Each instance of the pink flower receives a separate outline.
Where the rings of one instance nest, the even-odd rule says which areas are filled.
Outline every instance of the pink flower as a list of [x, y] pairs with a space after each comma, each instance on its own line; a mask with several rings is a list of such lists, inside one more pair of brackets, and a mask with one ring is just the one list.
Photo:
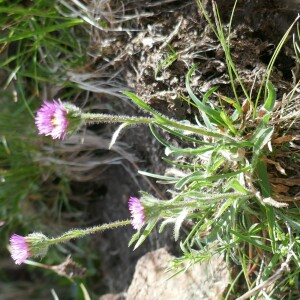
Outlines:
[[44, 234], [40, 233], [32, 233], [25, 237], [15, 234], [12, 235], [10, 239], [10, 247], [11, 255], [14, 260], [16, 264], [20, 264], [24, 262], [27, 258], [32, 257], [44, 257], [47, 253], [50, 243], [48, 238]]
[[145, 213], [144, 208], [141, 202], [138, 198], [134, 197], [130, 197], [128, 204], [129, 209], [131, 213], [132, 223], [133, 228], [137, 230], [141, 229], [141, 228], [145, 223]]
[[30, 256], [29, 247], [26, 241], [25, 237], [15, 234], [13, 234], [10, 239], [11, 253], [11, 255], [16, 264], [20, 265], [22, 263]]
[[38, 129], [40, 135], [50, 136], [54, 139], [64, 139], [66, 132], [67, 128], [69, 124], [67, 117], [67, 112], [60, 100], [57, 101], [53, 100], [53, 102], [44, 101], [41, 107], [38, 111], [35, 118], [35, 123]]

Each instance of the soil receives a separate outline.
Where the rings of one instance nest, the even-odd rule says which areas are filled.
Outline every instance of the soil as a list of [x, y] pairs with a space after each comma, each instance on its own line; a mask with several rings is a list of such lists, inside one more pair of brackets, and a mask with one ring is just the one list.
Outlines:
[[[113, 77], [125, 87], [133, 91], [158, 111], [178, 120], [187, 119], [194, 123], [194, 110], [182, 97], [188, 97], [185, 86], [186, 73], [194, 64], [198, 66], [190, 82], [195, 94], [200, 96], [213, 87], [219, 86], [218, 93], [228, 97], [233, 97], [225, 62], [225, 56], [219, 42], [205, 20], [195, 1], [125, 1], [121, 12], [119, 1], [111, 1], [102, 12], [112, 31], [97, 31], [88, 51], [93, 59], [89, 65], [92, 70], [98, 70]], [[277, 44], [296, 17], [300, 6], [297, 1], [264, 1], [240, 0], [237, 5], [232, 25], [231, 44], [231, 54], [239, 74], [247, 89], [255, 96], [261, 83], [271, 57]], [[135, 161], [124, 160], [122, 165], [110, 166], [92, 187], [95, 201], [90, 202], [87, 219], [97, 218], [98, 223], [128, 218], [127, 200], [130, 195], [138, 195], [139, 190], [149, 191], [160, 198], [168, 198], [167, 188], [137, 174], [138, 169], [163, 175], [167, 166], [160, 160], [164, 155], [163, 148], [152, 136], [147, 127], [133, 127], [124, 132], [120, 140], [130, 146], [129, 150], [137, 156]], [[142, 254], [166, 245], [176, 254], [176, 248], [172, 239], [172, 232], [167, 230], [161, 236], [155, 231], [139, 250], [133, 251], [127, 244], [134, 232], [130, 227], [105, 233], [94, 242], [102, 259], [100, 268], [102, 283], [95, 288], [95, 292], [121, 292], [127, 289], [132, 277], [136, 261]], [[290, 36], [276, 62], [275, 67], [270, 79], [277, 88], [277, 98], [281, 99], [300, 78]], [[226, 30], [234, 1], [216, 1]], [[120, 101], [114, 108], [114, 113], [142, 115], [144, 113], [131, 106], [128, 101]], [[102, 93], [100, 101], [108, 106], [114, 99]], [[212, 1], [203, 1], [211, 16], [212, 14]], [[98, 12], [99, 7], [95, 6], [90, 8]], [[105, 127], [108, 131], [113, 132], [110, 127]]]

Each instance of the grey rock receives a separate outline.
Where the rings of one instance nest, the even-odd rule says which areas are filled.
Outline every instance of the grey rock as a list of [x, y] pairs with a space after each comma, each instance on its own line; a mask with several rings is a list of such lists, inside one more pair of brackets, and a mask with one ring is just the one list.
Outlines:
[[152, 299], [167, 300], [171, 299], [174, 300], [204, 300], [208, 299], [215, 300], [221, 299], [224, 291], [229, 283], [229, 272], [225, 262], [222, 257], [214, 256], [209, 262], [205, 262], [201, 264], [197, 264], [191, 267], [185, 272], [183, 272], [171, 278], [172, 273], [166, 272], [169, 262], [176, 257], [169, 254], [165, 248], [148, 253], [138, 260], [132, 282], [128, 290], [126, 300], [154, 300]]

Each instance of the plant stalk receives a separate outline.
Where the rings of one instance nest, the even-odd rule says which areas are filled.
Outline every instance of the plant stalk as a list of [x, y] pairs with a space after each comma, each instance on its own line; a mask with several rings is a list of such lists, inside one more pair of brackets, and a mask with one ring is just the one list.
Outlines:
[[78, 229], [70, 230], [67, 232], [58, 237], [49, 239], [49, 241], [48, 239], [49, 245], [64, 242], [77, 238], [82, 237], [86, 235], [104, 231], [105, 230], [112, 229], [123, 226], [131, 224], [131, 220], [124, 220], [122, 221], [118, 221], [106, 224], [95, 226], [90, 228], [82, 229]]

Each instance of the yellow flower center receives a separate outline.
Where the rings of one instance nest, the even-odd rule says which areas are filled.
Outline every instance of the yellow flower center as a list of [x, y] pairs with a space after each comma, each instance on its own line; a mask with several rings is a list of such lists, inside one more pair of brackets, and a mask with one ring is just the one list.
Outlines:
[[53, 127], [56, 127], [60, 125], [60, 123], [57, 117], [53, 116], [50, 122]]

